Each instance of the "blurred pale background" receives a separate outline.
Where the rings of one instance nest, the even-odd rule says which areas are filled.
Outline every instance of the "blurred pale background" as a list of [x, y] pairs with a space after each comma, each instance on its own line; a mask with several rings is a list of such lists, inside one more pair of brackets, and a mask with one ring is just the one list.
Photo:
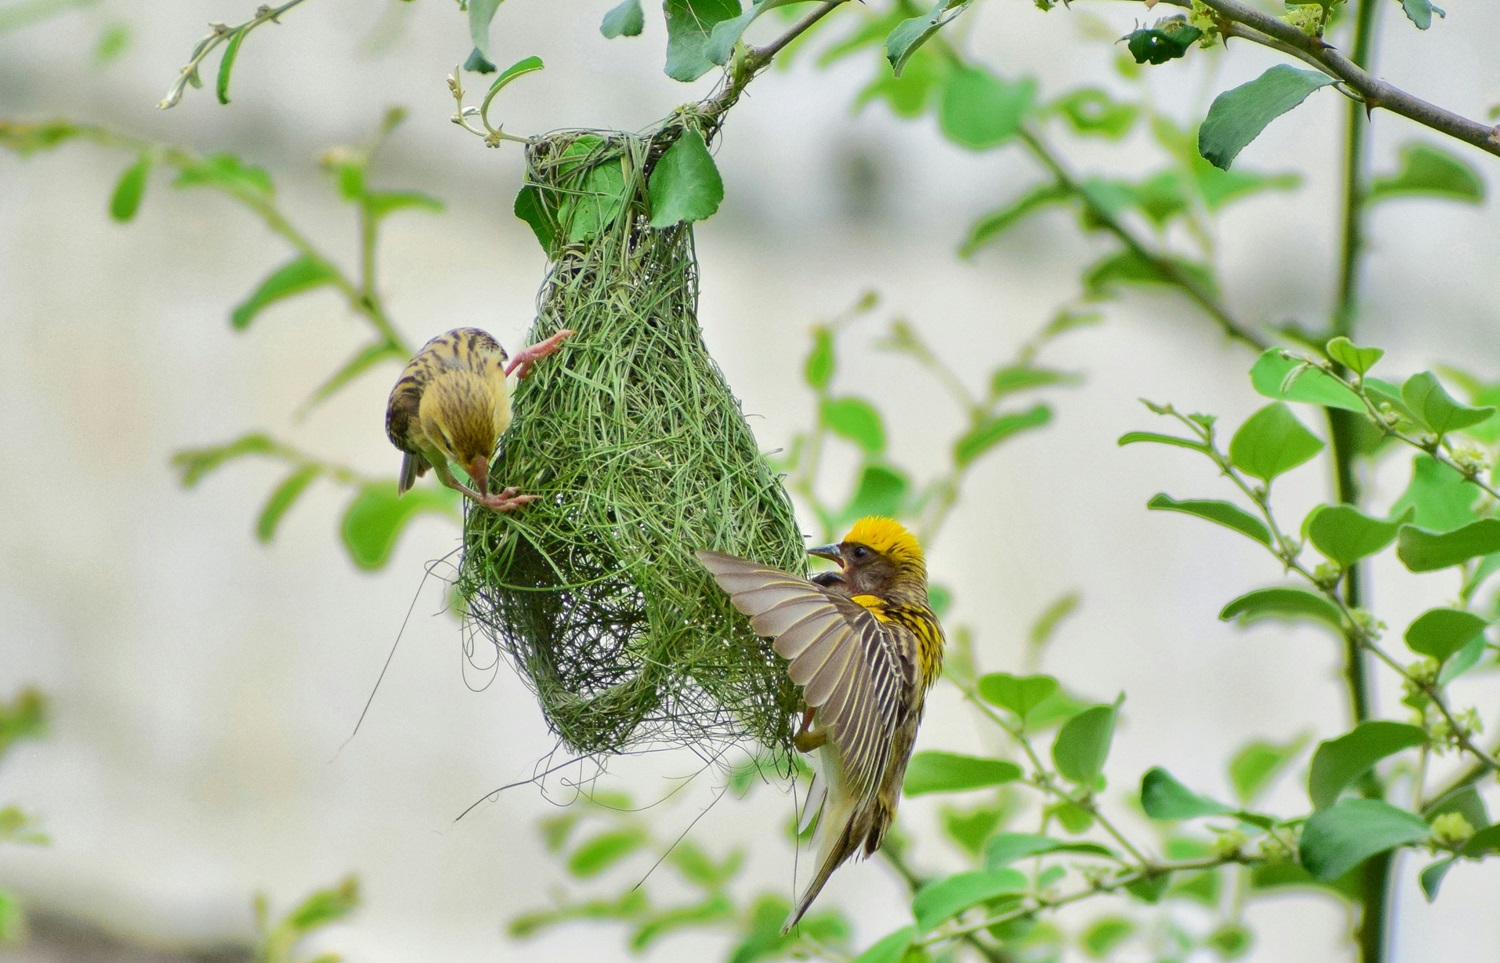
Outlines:
[[[336, 541], [345, 492], [318, 484], [262, 547], [250, 527], [280, 467], [240, 462], [185, 493], [168, 467], [170, 452], [265, 427], [374, 473], [397, 470], [380, 421], [393, 370], [371, 377], [300, 425], [289, 419], [305, 396], [364, 336], [331, 294], [303, 297], [267, 311], [246, 335], [229, 330], [227, 310], [287, 254], [282, 244], [217, 195], [173, 192], [159, 171], [135, 224], [111, 223], [105, 201], [127, 156], [80, 143], [26, 162], [0, 154], [0, 408], [7, 412], [0, 506], [0, 694], [35, 683], [53, 699], [52, 735], [18, 749], [0, 774], [0, 797], [41, 813], [53, 845], [0, 851], [0, 879], [45, 920], [70, 920], [164, 950], [202, 948], [248, 936], [251, 893], [263, 889], [279, 908], [355, 870], [366, 903], [326, 944], [364, 961], [609, 959], [627, 955], [619, 936], [578, 926], [521, 944], [506, 941], [503, 925], [568, 881], [533, 831], [554, 803], [526, 787], [453, 818], [492, 788], [526, 776], [551, 743], [529, 694], [506, 668], [481, 692], [465, 687], [458, 629], [422, 568], [456, 547], [456, 529], [430, 518], [408, 530], [387, 570], [356, 572]], [[959, 600], [952, 619], [974, 625], [985, 669], [1015, 668], [1028, 623], [1060, 592], [1080, 588], [1084, 604], [1048, 652], [1044, 667], [1094, 697], [1129, 696], [1109, 768], [1116, 803], [1157, 763], [1203, 792], [1226, 793], [1223, 763], [1244, 738], [1340, 733], [1347, 722], [1332, 646], [1320, 635], [1266, 627], [1244, 634], [1214, 618], [1225, 600], [1278, 577], [1268, 558], [1211, 526], [1143, 511], [1153, 492], [1222, 498], [1212, 473], [1184, 452], [1115, 447], [1124, 430], [1156, 427], [1140, 395], [1239, 420], [1259, 405], [1244, 374], [1251, 360], [1171, 297], [1133, 295], [1107, 308], [1108, 323], [1058, 342], [1045, 360], [1087, 374], [1087, 384], [1058, 398], [1056, 422], [991, 456], [928, 557]], [[895, 458], [908, 463], [942, 450], [923, 415], [942, 400], [900, 360], [871, 349], [889, 316], [909, 316], [976, 383], [1076, 291], [1077, 270], [1104, 251], [1061, 214], [1038, 217], [969, 263], [951, 253], [976, 214], [1017, 195], [1037, 173], [1013, 151], [966, 155], [940, 139], [932, 124], [847, 107], [874, 67], [860, 58], [824, 72], [805, 64], [761, 78], [732, 117], [717, 155], [729, 189], [723, 211], [698, 231], [704, 333], [768, 450], [808, 421], [809, 398], [799, 379], [807, 328], [875, 288], [882, 307], [850, 337], [838, 385], [887, 397]], [[446, 215], [402, 214], [385, 233], [382, 285], [399, 326], [414, 342], [464, 322], [517, 344], [528, 324], [544, 259], [510, 207], [520, 170], [519, 150], [490, 151], [453, 126], [444, 76], [468, 51], [465, 22], [447, 1], [317, 0], [254, 35], [241, 51], [230, 108], [197, 90], [169, 113], [154, 106], [208, 19], [242, 20], [251, 3], [106, 0], [0, 37], [0, 115], [91, 120], [208, 151], [231, 149], [271, 168], [302, 225], [346, 257], [355, 234], [314, 163], [329, 145], [362, 141], [389, 104], [411, 109], [374, 175], [379, 186], [425, 188], [449, 201]], [[1400, 201], [1376, 211], [1363, 341], [1388, 347], [1394, 370], [1453, 360], [1490, 379], [1500, 371], [1494, 329], [1500, 237], [1493, 201], [1482, 208]], [[1268, 195], [1229, 214], [1219, 255], [1230, 301], [1243, 318], [1276, 323], [1326, 301], [1332, 286], [1342, 99], [1328, 91], [1269, 128], [1239, 162], [1307, 175], [1302, 193]], [[638, 40], [604, 42], [596, 25], [608, 5], [512, 0], [495, 21], [502, 60], [539, 53], [548, 67], [501, 98], [499, 115], [518, 133], [568, 126], [641, 128], [702, 91], [664, 78], [659, 15]], [[1083, 36], [1123, 36], [1145, 12], [1134, 4], [1080, 4], [1045, 16], [1021, 0], [994, 0], [975, 18], [966, 44], [1006, 74], [1036, 72], [1046, 94], [1082, 78], [1111, 83], [1108, 46]], [[1379, 65], [1388, 78], [1473, 117], [1500, 99], [1500, 8], [1463, 3], [1419, 37], [1389, 3]], [[1497, 959], [1500, 874], [1492, 864], [1456, 868], [1436, 906], [1423, 903], [1410, 859], [1400, 865], [1398, 960]], [[1290, 895], [1254, 905], [1255, 961], [1342, 959], [1347, 915], [1324, 899]], [[1251, 78], [1275, 60], [1247, 46], [1159, 70], [1155, 95], [1168, 111], [1201, 114], [1209, 92]], [[865, 943], [903, 914], [900, 884], [879, 862], [840, 871], [823, 899], [853, 907]], [[704, 842], [752, 841], [778, 833], [791, 803], [766, 791], [718, 804], [694, 830]], [[1453, 589], [1439, 576], [1397, 579], [1378, 566], [1371, 578], [1383, 619], [1397, 626]], [[990, 747], [972, 715], [940, 687], [920, 746], [973, 751]], [[690, 758], [619, 765], [604, 781], [652, 799], [697, 764]], [[652, 814], [671, 837], [711, 798], [712, 778]], [[746, 883], [792, 888], [786, 848], [761, 846]], [[418, 589], [416, 611], [358, 736], [344, 745]], [[1306, 470], [1285, 487], [1293, 518], [1327, 495], [1327, 481]], [[1416, 128], [1382, 114], [1373, 128], [1377, 170]], [[90, 55], [101, 29], [121, 20], [132, 28], [126, 53], [102, 67]], [[699, 960], [720, 952], [715, 941], [677, 937], [658, 945], [653, 960]], [[1144, 142], [1074, 160], [1078, 165], [1149, 163]], [[1290, 813], [1305, 799], [1294, 771], [1268, 803]], [[1405, 484], [1403, 458], [1372, 486], [1379, 506]], [[16, 960], [70, 959], [42, 938]], [[902, 812], [917, 826], [936, 806], [915, 799]]]

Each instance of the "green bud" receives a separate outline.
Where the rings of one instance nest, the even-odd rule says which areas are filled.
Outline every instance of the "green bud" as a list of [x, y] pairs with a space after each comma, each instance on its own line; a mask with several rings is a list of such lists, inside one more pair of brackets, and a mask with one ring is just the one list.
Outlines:
[[1464, 844], [1474, 835], [1475, 829], [1460, 812], [1448, 812], [1438, 816], [1431, 822], [1431, 837], [1438, 845], [1449, 848], [1456, 848]]

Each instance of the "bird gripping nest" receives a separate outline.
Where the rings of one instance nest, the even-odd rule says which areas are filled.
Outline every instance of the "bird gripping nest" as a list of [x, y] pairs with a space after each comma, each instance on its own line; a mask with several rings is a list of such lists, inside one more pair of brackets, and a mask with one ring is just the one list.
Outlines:
[[469, 510], [459, 582], [472, 626], [505, 653], [538, 698], [550, 728], [572, 749], [601, 754], [663, 744], [702, 746], [750, 737], [786, 752], [798, 699], [782, 660], [748, 626], [692, 556], [695, 549], [716, 548], [797, 572], [806, 571], [801, 536], [781, 481], [762, 456], [735, 400], [703, 343], [697, 320], [697, 268], [690, 225], [651, 228], [649, 179], [654, 164], [683, 128], [669, 126], [650, 135], [569, 132], [532, 140], [527, 149], [527, 183], [516, 203], [517, 214], [532, 224], [552, 263], [541, 290], [532, 342], [572, 327], [565, 349], [519, 384], [515, 413], [492, 475], [542, 498], [510, 514]]

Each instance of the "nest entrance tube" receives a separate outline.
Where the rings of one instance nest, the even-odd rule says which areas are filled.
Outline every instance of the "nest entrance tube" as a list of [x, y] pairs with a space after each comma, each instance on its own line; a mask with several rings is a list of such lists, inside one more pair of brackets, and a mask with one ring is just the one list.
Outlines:
[[698, 277], [690, 226], [649, 227], [649, 166], [680, 128], [649, 135], [568, 133], [534, 141], [528, 148], [528, 185], [516, 204], [550, 252], [551, 267], [541, 290], [533, 342], [570, 327], [576, 331], [559, 352], [536, 366], [515, 392], [515, 415], [491, 474], [496, 481], [542, 497], [514, 512], [468, 511], [459, 584], [471, 626], [503, 652], [536, 694], [549, 726], [571, 749], [604, 755], [657, 745], [702, 746], [750, 738], [787, 753], [799, 697], [769, 643], [757, 637], [691, 553], [713, 547], [799, 573], [806, 571], [802, 539], [781, 481], [761, 454], [735, 400], [703, 343], [697, 319]]

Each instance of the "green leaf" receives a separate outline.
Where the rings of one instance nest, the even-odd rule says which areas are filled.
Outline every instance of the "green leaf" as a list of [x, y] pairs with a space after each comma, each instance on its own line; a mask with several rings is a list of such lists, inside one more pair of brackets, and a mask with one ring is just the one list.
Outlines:
[[1403, 197], [1434, 197], [1481, 205], [1485, 199], [1485, 183], [1476, 170], [1457, 156], [1433, 146], [1416, 142], [1402, 145], [1400, 166], [1393, 175], [1373, 178], [1367, 198], [1372, 202]]
[[1411, 377], [1402, 385], [1401, 394], [1408, 407], [1422, 424], [1440, 436], [1450, 431], [1460, 430], [1483, 422], [1495, 414], [1497, 409], [1491, 406], [1473, 407], [1459, 403], [1448, 394], [1432, 372], [1422, 372]]
[[1271, 121], [1302, 103], [1309, 94], [1322, 87], [1335, 83], [1335, 79], [1317, 71], [1305, 70], [1281, 64], [1272, 67], [1255, 80], [1227, 91], [1215, 98], [1199, 130], [1198, 145], [1200, 154], [1215, 166], [1227, 171], [1240, 151], [1258, 136]]
[[750, 7], [746, 8], [740, 15], [721, 21], [714, 26], [704, 50], [707, 57], [716, 64], [722, 65], [727, 63], [735, 46], [751, 23], [767, 10], [806, 0], [754, 0]]
[[1165, 494], [1156, 494], [1147, 504], [1148, 509], [1180, 512], [1200, 517], [1240, 532], [1268, 546], [1272, 545], [1272, 536], [1265, 524], [1234, 504], [1218, 500], [1176, 500]]
[[1227, 814], [1235, 811], [1233, 807], [1196, 794], [1183, 785], [1162, 768], [1154, 766], [1143, 775], [1140, 797], [1142, 807], [1148, 817], [1158, 821], [1172, 821]]
[[1097, 843], [1085, 842], [1068, 842], [1041, 835], [1006, 833], [992, 837], [984, 847], [986, 869], [994, 870], [1002, 868], [1020, 859], [1055, 852], [1075, 853], [1099, 856], [1108, 858], [1114, 855], [1112, 850]]
[[947, 138], [960, 146], [977, 151], [1001, 145], [1016, 135], [1035, 99], [1036, 82], [1028, 77], [1013, 82], [1005, 80], [983, 68], [966, 66], [953, 70], [944, 86], [938, 110], [939, 128]]
[[1397, 556], [1411, 572], [1433, 571], [1459, 564], [1473, 558], [1500, 552], [1500, 519], [1487, 518], [1478, 520], [1448, 533], [1433, 532], [1411, 525], [1404, 525], [1398, 533]]
[[1010, 394], [1059, 385], [1076, 385], [1082, 383], [1082, 377], [1073, 373], [1033, 367], [1027, 364], [1017, 364], [1000, 367], [991, 376], [989, 394], [990, 400], [997, 400]]
[[1109, 752], [1116, 718], [1116, 708], [1111, 705], [1096, 705], [1083, 711], [1067, 721], [1058, 732], [1052, 748], [1052, 758], [1060, 774], [1072, 782], [1091, 787], [1101, 773]]
[[1433, 5], [1430, 0], [1401, 0], [1403, 10], [1408, 19], [1420, 30], [1426, 30], [1430, 27], [1433, 13], [1437, 13], [1439, 17], [1446, 17], [1445, 11]]
[[1204, 453], [1210, 452], [1208, 446], [1197, 440], [1162, 434], [1152, 432], [1134, 431], [1121, 436], [1116, 443], [1121, 446], [1136, 443], [1154, 443], [1186, 448]]
[[493, 60], [489, 44], [490, 25], [497, 11], [501, 0], [468, 0], [468, 17], [470, 38], [476, 50], [487, 60]]
[[462, 70], [480, 74], [486, 74], [493, 73], [499, 68], [487, 58], [478, 47], [474, 47], [462, 66]]
[[304, 934], [347, 918], [358, 907], [360, 900], [360, 891], [357, 878], [350, 876], [341, 881], [334, 887], [316, 891], [308, 897], [287, 915], [284, 926], [297, 933]]
[[1430, 823], [1439, 815], [1456, 812], [1461, 815], [1474, 827], [1486, 827], [1490, 825], [1490, 820], [1483, 798], [1473, 785], [1460, 787], [1429, 803], [1422, 811], [1421, 815]]
[[1500, 851], [1500, 824], [1486, 827], [1475, 833], [1462, 848], [1461, 852], [1463, 856], [1475, 859]]
[[205, 448], [183, 450], [173, 454], [172, 463], [181, 473], [181, 485], [190, 488], [194, 486], [204, 477], [228, 461], [249, 455], [262, 455], [274, 453], [276, 445], [272, 438], [262, 433], [249, 433], [227, 444]]
[[1320, 743], [1313, 755], [1309, 776], [1309, 796], [1316, 809], [1323, 810], [1334, 805], [1342, 791], [1387, 756], [1426, 743], [1428, 738], [1422, 727], [1386, 720], [1364, 721], [1347, 734]]
[[943, 752], [925, 751], [912, 755], [903, 784], [903, 795], [914, 796], [935, 793], [959, 792], [999, 785], [1017, 780], [1023, 775], [1020, 767], [1008, 761]]
[[1171, 873], [1161, 873], [1156, 875], [1147, 876], [1133, 880], [1124, 887], [1129, 894], [1139, 900], [1148, 904], [1158, 903], [1167, 890], [1171, 882]]
[[607, 830], [581, 843], [568, 858], [567, 865], [569, 872], [576, 876], [585, 878], [597, 875], [643, 846], [647, 841], [645, 830], [637, 825], [628, 828]]
[[1324, 448], [1324, 443], [1304, 427], [1285, 403], [1275, 402], [1252, 415], [1232, 437], [1229, 448], [1230, 462], [1248, 474], [1267, 482], [1315, 457]]
[[832, 334], [825, 326], [819, 325], [812, 328], [813, 346], [804, 364], [804, 381], [817, 392], [827, 388], [831, 381], [836, 365], [835, 347]]
[[268, 198], [275, 192], [273, 182], [263, 168], [245, 163], [233, 154], [216, 154], [182, 168], [173, 183], [173, 187], [212, 186], [234, 195]]
[[701, 133], [696, 130], [686, 130], [661, 156], [651, 173], [648, 184], [651, 207], [651, 226], [658, 229], [705, 219], [717, 211], [724, 197], [723, 181]]
[[1136, 924], [1128, 918], [1117, 916], [1106, 916], [1091, 923], [1079, 936], [1080, 946], [1088, 957], [1095, 959], [1105, 959], [1136, 931]]
[[333, 284], [337, 276], [336, 272], [326, 261], [311, 255], [301, 255], [277, 269], [260, 283], [258, 287], [232, 311], [231, 320], [234, 329], [242, 331], [247, 329], [257, 314], [273, 303], [313, 289]]
[[1005, 814], [998, 807], [982, 807], [965, 812], [946, 807], [942, 811], [943, 828], [949, 837], [971, 855], [977, 857]]
[[1058, 690], [1059, 685], [1056, 679], [1048, 675], [1017, 676], [1002, 672], [988, 674], [980, 678], [977, 683], [978, 692], [985, 701], [1013, 712], [1024, 722], [1029, 713]]
[[1062, 622], [1077, 610], [1081, 602], [1081, 596], [1075, 591], [1068, 591], [1059, 596], [1040, 613], [1028, 631], [1027, 642], [1033, 647], [1040, 647], [1048, 643]]
[[153, 158], [149, 152], [143, 152], [135, 162], [122, 173], [111, 196], [109, 207], [109, 213], [112, 219], [119, 222], [129, 222], [137, 212], [145, 190], [153, 163]]
[[1438, 685], [1445, 686], [1474, 667], [1485, 654], [1488, 644], [1486, 636], [1481, 634], [1476, 636], [1443, 663], [1438, 678]]
[[713, 895], [697, 904], [673, 907], [651, 913], [630, 935], [627, 944], [633, 953], [642, 953], [662, 938], [684, 930], [711, 928], [716, 924], [738, 921], [738, 914], [733, 903], [724, 895]]
[[983, 216], [971, 226], [967, 237], [959, 249], [959, 257], [970, 258], [981, 248], [1030, 215], [1049, 206], [1067, 201], [1074, 195], [1072, 191], [1054, 183], [1035, 188], [1007, 206], [991, 212]]
[[[1449, 857], [1430, 864], [1421, 871], [1419, 878], [1420, 884], [1428, 903], [1435, 901], [1442, 881], [1455, 861], [1454, 857]], [[1409, 3], [1415, 0], [1405, 0]]]
[[553, 216], [547, 207], [540, 190], [537, 186], [528, 184], [519, 191], [514, 202], [513, 211], [516, 217], [528, 224], [545, 252], [550, 254], [556, 238], [556, 226]]
[[1362, 559], [1380, 552], [1394, 541], [1401, 526], [1410, 522], [1414, 514], [1410, 509], [1400, 516], [1388, 521], [1376, 519], [1366, 515], [1348, 504], [1321, 505], [1309, 515], [1306, 528], [1309, 539], [1329, 559], [1345, 568]]
[[894, 76], [899, 77], [917, 50], [951, 20], [952, 16], [945, 18], [941, 15], [951, 6], [955, 8], [954, 17], [967, 5], [967, 0], [937, 0], [927, 15], [914, 17], [901, 21], [888, 35], [884, 44], [885, 55], [893, 70]]
[[741, 9], [739, 0], [665, 0], [664, 6], [668, 38], [665, 73], [671, 78], [683, 82], [692, 82], [717, 67], [707, 51], [708, 42], [715, 26], [722, 21], [739, 16]]
[[910, 485], [908, 478], [897, 469], [878, 462], [868, 462], [861, 469], [857, 484], [842, 518], [847, 521], [871, 515], [900, 516]]
[[311, 410], [368, 370], [384, 360], [401, 360], [405, 357], [402, 351], [393, 344], [383, 340], [367, 346], [354, 355], [311, 394], [298, 409], [297, 417], [303, 417]]
[[824, 398], [820, 411], [822, 420], [832, 432], [856, 444], [868, 454], [877, 455], [884, 451], [886, 444], [884, 427], [878, 411], [867, 401], [854, 397]]
[[896, 116], [909, 119], [919, 117], [927, 111], [929, 105], [942, 88], [946, 78], [953, 68], [949, 62], [932, 53], [920, 53], [907, 61], [900, 75], [876, 75], [856, 96], [853, 109], [857, 112], [873, 101], [884, 101]]
[[[1249, 951], [1253, 942], [1253, 932], [1241, 924], [1228, 923], [1219, 927], [1207, 936], [1205, 941], [1223, 959], [1235, 959], [1242, 956]], [[1218, 879], [1210, 874], [1204, 874], [1205, 878]]]
[[916, 926], [906, 926], [883, 937], [856, 958], [853, 963], [902, 963], [912, 942], [918, 934]]
[[451, 519], [455, 516], [454, 503], [456, 493], [444, 488], [417, 487], [407, 492], [405, 496], [397, 496], [394, 483], [365, 486], [351, 502], [342, 520], [342, 536], [350, 556], [358, 567], [369, 570], [381, 568], [387, 563], [400, 533], [412, 517], [422, 512], [437, 513]]
[[1340, 336], [1329, 340], [1325, 349], [1330, 359], [1363, 376], [1384, 356], [1383, 349], [1359, 347], [1346, 337]]
[[1133, 126], [1141, 108], [1134, 104], [1115, 101], [1104, 88], [1096, 87], [1081, 87], [1068, 92], [1050, 104], [1048, 109], [1062, 115], [1077, 133], [1087, 136], [1101, 136], [1114, 141], [1125, 136]]
[[1003, 868], [956, 874], [924, 885], [913, 898], [912, 907], [919, 932], [926, 932], [943, 922], [976, 905], [1004, 895], [1026, 892], [1029, 887], [1025, 875], [1013, 869]]
[[1121, 39], [1126, 41], [1128, 50], [1137, 64], [1149, 64], [1158, 65], [1184, 56], [1193, 43], [1197, 42], [1202, 35], [1202, 30], [1189, 24], [1186, 15], [1164, 18], [1147, 27], [1139, 28]]
[[243, 28], [234, 32], [228, 43], [222, 58], [217, 76], [216, 87], [216, 95], [221, 106], [231, 103], [228, 94], [231, 75], [240, 47], [248, 31]]
[[1311, 620], [1325, 624], [1338, 631], [1342, 631], [1342, 617], [1338, 608], [1324, 596], [1303, 589], [1290, 587], [1272, 587], [1247, 593], [1232, 601], [1221, 610], [1219, 618], [1224, 621], [1238, 619], [1243, 626], [1266, 619]]
[[1038, 404], [1023, 412], [1010, 412], [989, 417], [969, 430], [954, 443], [953, 457], [956, 467], [964, 468], [984, 454], [1016, 434], [1043, 426], [1051, 420], [1051, 408], [1044, 404]]
[[1285, 743], [1277, 743], [1261, 740], [1252, 741], [1245, 746], [1229, 761], [1228, 774], [1237, 797], [1242, 804], [1249, 805], [1300, 753], [1308, 741], [1306, 733]]
[[1211, 270], [1202, 264], [1182, 258], [1164, 255], [1154, 258], [1141, 255], [1131, 250], [1124, 250], [1105, 257], [1088, 268], [1082, 280], [1085, 293], [1092, 298], [1112, 297], [1122, 285], [1158, 285], [1177, 286], [1181, 279], [1185, 279], [1210, 292], [1217, 291], [1217, 282]]
[[1262, 396], [1280, 400], [1302, 402], [1347, 410], [1366, 414], [1366, 406], [1356, 393], [1332, 375], [1299, 359], [1286, 356], [1283, 349], [1272, 348], [1263, 353], [1252, 368], [1250, 374], [1253, 388]]
[[639, 0], [624, 0], [608, 11], [602, 21], [600, 29], [604, 37], [612, 39], [622, 36], [634, 37], [641, 34], [644, 26], [644, 14]]
[[273, 539], [281, 518], [308, 486], [322, 474], [322, 469], [315, 465], [306, 465], [292, 472], [272, 493], [267, 501], [257, 522], [256, 535], [261, 542], [268, 543]]
[[1448, 532], [1460, 528], [1477, 518], [1472, 506], [1479, 496], [1479, 489], [1465, 481], [1458, 471], [1435, 460], [1425, 453], [1414, 456], [1412, 476], [1408, 486], [1392, 508], [1393, 514], [1414, 510], [1414, 524], [1432, 532]]
[[540, 57], [532, 55], [518, 61], [500, 73], [490, 85], [485, 98], [489, 99], [514, 80], [527, 74], [543, 70], [545, 65]]
[[1457, 652], [1482, 633], [1489, 624], [1487, 620], [1472, 612], [1449, 608], [1435, 608], [1425, 612], [1412, 622], [1405, 634], [1405, 641], [1412, 651], [1435, 659], [1441, 663]]
[[363, 196], [365, 207], [375, 219], [379, 220], [394, 212], [409, 209], [419, 209], [441, 214], [445, 209], [445, 203], [436, 197], [417, 191], [366, 191]]
[[1427, 823], [1418, 816], [1377, 799], [1348, 799], [1314, 813], [1305, 824], [1300, 841], [1300, 860], [1315, 878], [1326, 881], [1335, 879], [1373, 855], [1426, 838], [1429, 831]]

